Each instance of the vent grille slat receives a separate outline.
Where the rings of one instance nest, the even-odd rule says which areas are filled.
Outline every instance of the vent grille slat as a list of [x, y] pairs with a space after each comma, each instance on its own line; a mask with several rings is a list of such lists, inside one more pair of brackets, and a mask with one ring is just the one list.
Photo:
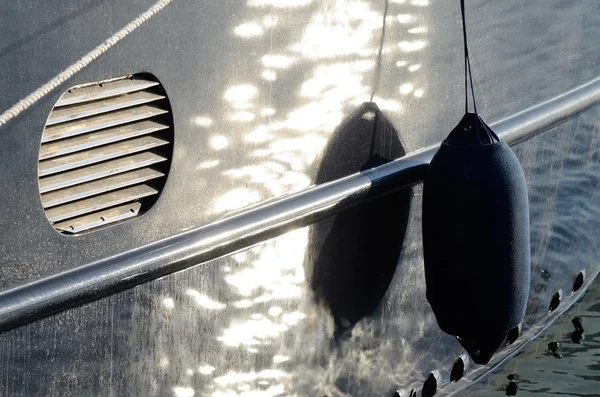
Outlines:
[[102, 99], [138, 91], [157, 86], [159, 83], [155, 81], [137, 78], [123, 79], [71, 89], [64, 94], [56, 103], [55, 108]]
[[83, 119], [64, 123], [47, 127], [42, 138], [42, 143], [53, 141], [112, 127], [158, 116], [167, 112], [166, 110], [148, 105], [144, 105], [130, 109], [122, 110]]
[[167, 158], [151, 152], [143, 152], [78, 169], [40, 178], [39, 182], [41, 194], [87, 182], [140, 168], [149, 166], [167, 161]]
[[50, 208], [46, 210], [46, 215], [51, 222], [56, 222], [87, 214], [110, 207], [137, 200], [148, 196], [158, 194], [157, 190], [147, 185], [138, 185], [131, 187], [106, 193], [63, 205]]
[[87, 183], [76, 185], [72, 187], [44, 194], [41, 196], [44, 207], [47, 208], [68, 203], [77, 200], [114, 190], [149, 181], [164, 176], [162, 172], [149, 168], [143, 168], [141, 169], [119, 174], [113, 176]]
[[156, 200], [165, 182], [172, 152], [173, 133], [172, 120], [167, 96], [160, 84], [148, 75], [136, 75], [70, 88], [57, 102], [48, 119], [42, 137], [39, 155], [38, 174], [41, 200], [48, 219], [59, 232], [73, 234], [132, 218], [144, 213]]
[[89, 230], [98, 227], [128, 219], [137, 216], [142, 205], [138, 202], [133, 202], [83, 216], [56, 223], [53, 225], [56, 229], [64, 232], [73, 234]]
[[64, 156], [42, 161], [39, 164], [39, 176], [45, 176], [85, 166], [134, 153], [147, 150], [168, 144], [170, 142], [154, 136], [145, 136], [140, 138], [136, 138], [75, 153]]
[[142, 121], [103, 130], [66, 139], [50, 142], [42, 146], [40, 150], [40, 160], [45, 160], [51, 158], [116, 142], [139, 136], [153, 133], [170, 127], [163, 123], [152, 121]]
[[74, 105], [67, 107], [63, 107], [52, 111], [45, 126], [49, 126], [57, 124], [76, 120], [109, 112], [111, 112], [164, 99], [164, 96], [144, 91], [133, 93], [114, 98], [110, 98], [98, 101], [90, 102], [79, 105]]

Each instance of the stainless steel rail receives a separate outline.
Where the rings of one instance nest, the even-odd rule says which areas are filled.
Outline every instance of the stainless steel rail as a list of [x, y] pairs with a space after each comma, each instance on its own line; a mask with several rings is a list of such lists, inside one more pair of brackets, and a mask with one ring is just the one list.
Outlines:
[[[0, 330], [5, 330], [98, 298], [227, 254], [295, 228], [307, 225], [317, 220], [369, 199], [411, 186], [421, 181], [428, 165], [438, 146], [433, 145], [381, 166], [328, 183], [320, 185], [258, 205], [210, 224], [119, 255], [84, 266], [20, 287], [0, 293]], [[491, 125], [510, 145], [521, 142], [575, 116], [600, 101], [600, 77], [556, 97]]]

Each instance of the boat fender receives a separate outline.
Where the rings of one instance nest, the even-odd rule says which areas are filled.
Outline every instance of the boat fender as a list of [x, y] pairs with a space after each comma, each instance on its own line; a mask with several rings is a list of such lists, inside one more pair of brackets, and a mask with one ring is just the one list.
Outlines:
[[[523, 320], [529, 295], [530, 275], [530, 243], [528, 198], [525, 176], [517, 158], [506, 142], [500, 139], [478, 114], [474, 103], [475, 113], [468, 112], [442, 143], [432, 160], [424, 178], [422, 220], [424, 260], [426, 283], [426, 295], [441, 330], [456, 337], [476, 363], [487, 364], [510, 330], [518, 326]], [[464, 1], [461, 0], [463, 13], [463, 32], [465, 36], [465, 83], [467, 71], [470, 77], [470, 63], [468, 57], [464, 19]], [[465, 84], [466, 106], [468, 110], [468, 92]], [[471, 93], [475, 102], [473, 85], [471, 77]]]

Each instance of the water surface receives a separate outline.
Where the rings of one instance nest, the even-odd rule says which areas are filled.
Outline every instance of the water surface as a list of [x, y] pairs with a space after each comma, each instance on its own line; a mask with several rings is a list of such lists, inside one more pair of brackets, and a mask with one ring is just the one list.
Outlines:
[[[600, 396], [600, 278], [597, 278], [580, 301], [566, 312], [551, 326], [530, 343], [518, 354], [505, 362], [493, 372], [461, 393], [460, 396], [502, 396], [506, 395], [529, 396]], [[553, 354], [550, 349], [554, 348], [555, 344], [561, 345]]]

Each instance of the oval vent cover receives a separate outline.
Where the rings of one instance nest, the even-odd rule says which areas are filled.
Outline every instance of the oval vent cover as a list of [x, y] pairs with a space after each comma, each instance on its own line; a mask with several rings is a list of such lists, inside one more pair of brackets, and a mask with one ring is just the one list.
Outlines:
[[164, 185], [170, 164], [173, 138], [172, 117], [165, 91], [155, 78], [148, 74], [138, 74], [130, 76], [74, 87], [70, 89], [58, 100], [48, 118], [42, 137], [38, 163], [39, 186], [43, 206], [50, 223], [60, 232], [73, 234], [125, 220], [142, 214], [153, 205]]

